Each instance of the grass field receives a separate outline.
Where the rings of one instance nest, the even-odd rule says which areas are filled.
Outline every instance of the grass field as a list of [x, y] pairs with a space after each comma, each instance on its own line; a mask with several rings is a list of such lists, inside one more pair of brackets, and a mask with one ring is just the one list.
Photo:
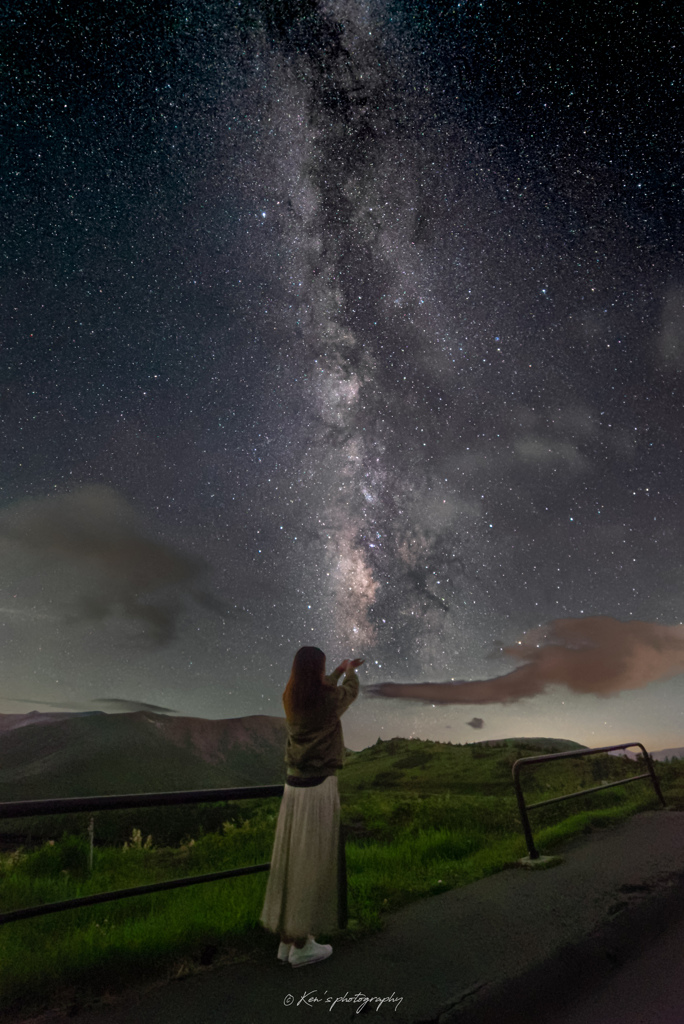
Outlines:
[[[352, 755], [339, 778], [347, 851], [350, 935], [359, 936], [382, 927], [382, 914], [411, 900], [462, 885], [508, 867], [526, 853], [511, 781], [511, 764], [518, 757], [541, 752], [538, 747], [469, 745], [463, 746], [397, 738]], [[145, 979], [176, 975], [221, 958], [273, 956], [274, 939], [257, 925], [267, 877], [264, 873], [7, 924], [0, 929], [0, 1005], [6, 1013], [79, 1002]], [[224, 828], [189, 837], [177, 847], [156, 848], [154, 835], [147, 841], [145, 811], [140, 811], [139, 830], [127, 847], [95, 847], [92, 875], [88, 871], [85, 835], [59, 836], [35, 850], [6, 853], [0, 860], [0, 909], [5, 910], [106, 890], [269, 861], [279, 800], [245, 801], [226, 809]], [[562, 840], [618, 821], [656, 803], [649, 782], [638, 782], [531, 812], [535, 839], [542, 852], [552, 851]], [[596, 755], [550, 763], [524, 777], [525, 794], [531, 802], [633, 775], [644, 769], [620, 757]], [[668, 804], [684, 807], [684, 765], [657, 766]]]

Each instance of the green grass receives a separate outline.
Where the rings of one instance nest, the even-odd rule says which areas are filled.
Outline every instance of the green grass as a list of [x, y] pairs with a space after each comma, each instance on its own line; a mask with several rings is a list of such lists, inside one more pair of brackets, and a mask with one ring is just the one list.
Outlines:
[[[495, 748], [393, 740], [353, 755], [340, 778], [343, 821], [347, 838], [350, 932], [357, 936], [382, 927], [382, 914], [411, 900], [469, 883], [512, 865], [526, 853], [509, 773], [513, 759], [536, 752], [521, 745]], [[265, 873], [91, 907], [4, 925], [0, 930], [0, 1004], [8, 1013], [88, 999], [145, 979], [173, 976], [220, 957], [272, 956], [273, 939], [258, 924], [266, 881]], [[226, 809], [225, 819], [234, 821], [224, 832], [211, 832], [171, 849], [96, 847], [92, 876], [87, 873], [87, 847], [84, 836], [65, 837], [32, 851], [0, 857], [0, 906], [2, 910], [261, 862], [269, 861], [279, 800], [242, 802], [236, 825], [235, 805]], [[594, 828], [605, 827], [655, 803], [649, 784], [641, 782], [530, 812], [536, 841], [541, 852], [551, 852], [566, 840]], [[638, 773], [641, 769], [623, 759], [598, 755], [590, 759], [570, 759], [546, 765], [524, 779], [529, 802]], [[684, 806], [684, 764], [658, 767], [669, 803]], [[145, 812], [141, 811], [139, 823], [145, 840]]]

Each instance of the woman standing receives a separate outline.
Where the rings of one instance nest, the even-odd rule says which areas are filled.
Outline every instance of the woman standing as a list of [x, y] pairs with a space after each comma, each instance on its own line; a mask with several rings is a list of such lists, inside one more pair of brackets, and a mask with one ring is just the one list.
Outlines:
[[340, 926], [346, 892], [342, 892], [338, 876], [340, 865], [340, 809], [336, 772], [343, 765], [345, 750], [340, 717], [358, 695], [359, 681], [354, 670], [364, 662], [360, 659], [343, 661], [329, 676], [325, 675], [325, 654], [317, 647], [302, 647], [295, 656], [291, 674], [283, 696], [288, 733], [285, 761], [288, 772], [279, 814], [261, 922], [267, 930], [281, 934], [278, 959], [296, 967], [317, 962], [331, 956], [332, 947], [315, 942], [314, 934], [334, 931]]

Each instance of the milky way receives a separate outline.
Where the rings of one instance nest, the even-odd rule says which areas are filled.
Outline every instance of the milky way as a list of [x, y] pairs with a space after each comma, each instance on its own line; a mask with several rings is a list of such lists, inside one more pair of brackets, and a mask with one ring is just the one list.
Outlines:
[[[365, 655], [367, 680], [475, 679], [503, 674], [490, 653], [554, 619], [603, 616], [675, 626], [681, 622], [681, 451], [684, 348], [684, 275], [681, 269], [681, 46], [665, 29], [673, 14], [666, 3], [639, 12], [623, 5], [415, 4], [363, 2], [170, 3], [162, 13], [144, 2], [73, 19], [47, 15], [25, 0], [5, 20], [15, 62], [5, 69], [2, 288], [5, 303], [3, 523], [57, 496], [80, 506], [95, 492], [135, 514], [136, 534], [178, 559], [188, 578], [109, 594], [95, 617], [73, 616], [74, 601], [92, 597], [92, 564], [40, 557], [6, 529], [1, 540], [7, 696], [20, 684], [36, 699], [151, 701], [196, 714], [280, 713], [279, 690], [294, 649], [312, 641], [337, 656]], [[375, 730], [390, 701], [367, 703]], [[424, 719], [403, 707], [405, 732]]]

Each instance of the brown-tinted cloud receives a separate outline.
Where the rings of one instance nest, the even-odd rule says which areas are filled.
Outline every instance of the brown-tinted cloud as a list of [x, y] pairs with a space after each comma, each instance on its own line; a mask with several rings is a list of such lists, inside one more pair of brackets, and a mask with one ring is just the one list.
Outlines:
[[424, 701], [434, 704], [507, 704], [542, 693], [552, 684], [563, 684], [575, 693], [591, 693], [606, 697], [627, 690], [637, 689], [684, 672], [684, 626], [667, 626], [637, 621], [623, 622], [606, 616], [554, 620], [549, 626], [527, 632], [518, 643], [503, 649], [505, 653], [525, 663], [509, 673], [486, 680], [410, 684], [382, 683], [368, 687], [367, 692], [380, 696]]
[[219, 615], [227, 614], [219, 600], [203, 588], [202, 583], [208, 567], [203, 560], [156, 539], [145, 530], [134, 506], [110, 487], [94, 485], [66, 494], [24, 501], [6, 510], [0, 518], [0, 537], [23, 549], [30, 560], [27, 572], [50, 568], [57, 579], [57, 598], [76, 620], [101, 620], [113, 614], [121, 615], [141, 626], [144, 633], [158, 644], [169, 642], [176, 634], [179, 617], [189, 598]]

